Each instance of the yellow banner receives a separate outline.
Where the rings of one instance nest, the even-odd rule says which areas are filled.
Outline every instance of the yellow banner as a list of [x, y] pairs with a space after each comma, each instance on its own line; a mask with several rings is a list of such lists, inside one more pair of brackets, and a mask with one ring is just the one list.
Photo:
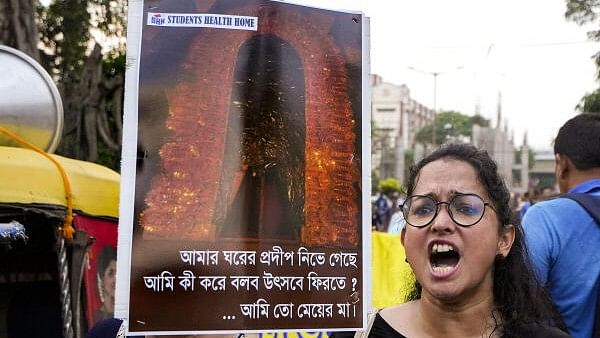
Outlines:
[[371, 282], [372, 292], [372, 307], [378, 309], [399, 304], [404, 302], [406, 297], [410, 291], [414, 282], [414, 276], [410, 267], [405, 261], [405, 252], [400, 240], [400, 235], [396, 234], [391, 234], [373, 231], [372, 234], [372, 278]]

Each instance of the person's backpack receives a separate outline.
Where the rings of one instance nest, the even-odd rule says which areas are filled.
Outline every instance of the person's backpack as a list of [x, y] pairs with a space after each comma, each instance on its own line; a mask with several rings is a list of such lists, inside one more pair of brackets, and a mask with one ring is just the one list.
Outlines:
[[[560, 197], [570, 199], [575, 201], [585, 209], [592, 217], [600, 227], [600, 198], [592, 196], [593, 195], [582, 193], [570, 193], [566, 194], [560, 195]], [[594, 324], [593, 331], [593, 338], [600, 338], [600, 292], [598, 292], [596, 303], [596, 307]], [[600, 279], [597, 280], [597, 284], [600, 284]]]
[[589, 194], [583, 193], [569, 193], [567, 194], [560, 195], [560, 197], [570, 199], [575, 201], [579, 203], [592, 217], [599, 226], [600, 224], [600, 197], [595, 197]]

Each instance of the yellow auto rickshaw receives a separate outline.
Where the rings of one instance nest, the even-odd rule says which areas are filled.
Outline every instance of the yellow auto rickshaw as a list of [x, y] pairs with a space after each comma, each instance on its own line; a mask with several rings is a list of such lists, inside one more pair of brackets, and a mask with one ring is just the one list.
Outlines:
[[54, 83], [39, 64], [23, 53], [8, 47], [0, 46], [0, 115], [0, 337], [19, 338], [84, 337], [87, 328], [103, 317], [110, 316], [114, 302], [114, 267], [117, 232], [119, 183], [119, 174], [108, 168], [92, 163], [67, 158], [51, 154], [58, 144], [62, 130], [62, 104]]

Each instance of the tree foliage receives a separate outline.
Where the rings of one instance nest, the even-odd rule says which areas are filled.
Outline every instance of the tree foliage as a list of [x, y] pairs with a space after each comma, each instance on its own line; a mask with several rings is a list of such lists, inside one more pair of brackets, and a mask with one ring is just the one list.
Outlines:
[[472, 115], [471, 119], [474, 125], [478, 125], [484, 127], [489, 127], [490, 125], [490, 121], [482, 116], [482, 115], [477, 114], [473, 116]]
[[[566, 8], [565, 17], [570, 20], [580, 25], [591, 23], [593, 23], [597, 26], [599, 24], [598, 19], [600, 16], [600, 0], [566, 0]], [[576, 109], [581, 112], [587, 112], [600, 113], [600, 87], [593, 92], [585, 94], [577, 106]], [[597, 52], [593, 57], [597, 67], [596, 74], [597, 80], [600, 80], [600, 52]], [[596, 29], [588, 32], [588, 37], [595, 41], [600, 41], [600, 29]]]
[[[600, 14], [600, 1], [596, 0], [566, 0], [566, 8], [565, 17], [570, 20], [580, 25], [591, 23], [597, 20]], [[593, 39], [597, 40], [600, 36], [600, 30], [594, 30], [589, 32], [588, 31], [588, 36]]]
[[378, 190], [387, 195], [391, 194], [395, 192], [400, 193], [402, 190], [402, 186], [400, 182], [396, 179], [394, 178], [385, 178], [387, 179], [380, 180], [378, 183]]
[[577, 110], [581, 112], [592, 113], [600, 113], [600, 89], [596, 89], [594, 92], [586, 94], [584, 96], [576, 107]]
[[121, 53], [125, 52], [125, 40], [126, 0], [116, 0], [55, 0], [47, 6], [38, 5], [37, 9], [39, 20], [40, 40], [43, 45], [47, 62], [46, 67], [51, 70], [53, 74], [58, 76], [57, 81], [64, 84], [78, 81], [82, 71], [82, 67], [86, 58], [96, 41], [92, 36], [92, 31], [97, 36], [113, 43], [112, 50]]
[[430, 124], [420, 129], [415, 136], [415, 141], [424, 144], [431, 144], [433, 140], [432, 132], [435, 130], [435, 141], [436, 145], [440, 145], [446, 142], [453, 141], [465, 141], [471, 138], [473, 125], [476, 124], [484, 126], [489, 126], [489, 121], [479, 115], [472, 116], [468, 116], [455, 111], [445, 111], [436, 115], [435, 124]]

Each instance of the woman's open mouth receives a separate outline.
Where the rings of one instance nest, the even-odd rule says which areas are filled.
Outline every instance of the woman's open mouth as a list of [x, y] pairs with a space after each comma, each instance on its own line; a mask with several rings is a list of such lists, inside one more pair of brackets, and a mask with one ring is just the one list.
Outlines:
[[448, 275], [453, 272], [456, 268], [460, 260], [460, 255], [457, 249], [450, 244], [444, 243], [435, 243], [431, 246], [430, 255], [430, 264], [433, 271], [436, 275], [444, 276]]

